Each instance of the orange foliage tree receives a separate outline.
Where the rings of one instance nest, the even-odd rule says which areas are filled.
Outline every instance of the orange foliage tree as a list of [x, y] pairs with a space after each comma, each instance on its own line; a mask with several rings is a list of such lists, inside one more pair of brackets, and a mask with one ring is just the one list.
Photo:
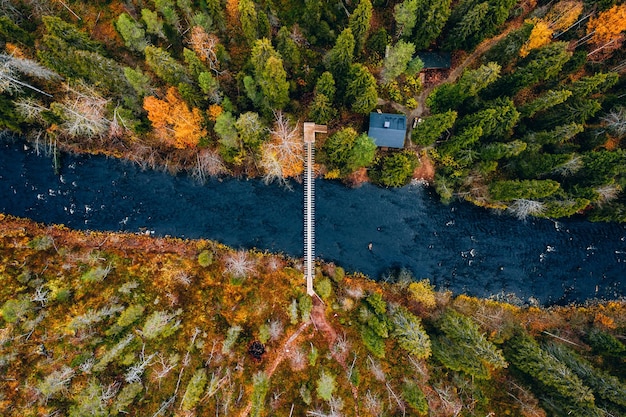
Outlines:
[[522, 47], [519, 53], [521, 57], [526, 57], [530, 52], [532, 50], [548, 44], [552, 38], [553, 30], [549, 28], [548, 24], [546, 22], [539, 20], [535, 21], [529, 21], [529, 23], [533, 23], [534, 25], [528, 40]]
[[600, 46], [615, 41], [620, 37], [622, 32], [626, 30], [626, 4], [612, 6], [612, 8], [599, 14], [596, 18], [591, 18], [587, 26], [587, 32], [591, 37], [590, 42], [595, 45]]
[[182, 100], [176, 88], [172, 86], [167, 92], [165, 100], [161, 100], [155, 97], [151, 96], [145, 98], [143, 107], [148, 113], [148, 118], [151, 122], [156, 133], [161, 140], [170, 145], [180, 149], [188, 147], [195, 147], [201, 138], [207, 134], [206, 130], [202, 126], [203, 119], [200, 110], [196, 108], [190, 109], [186, 103]]

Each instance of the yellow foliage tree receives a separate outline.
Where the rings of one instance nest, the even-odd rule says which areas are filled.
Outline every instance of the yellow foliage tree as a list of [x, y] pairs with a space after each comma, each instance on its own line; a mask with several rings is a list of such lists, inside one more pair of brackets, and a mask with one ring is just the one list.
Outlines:
[[549, 27], [556, 32], [561, 32], [567, 29], [576, 22], [583, 10], [583, 2], [579, 0], [565, 0], [559, 2], [552, 7], [543, 20], [548, 23]]
[[626, 4], [612, 6], [612, 8], [599, 14], [596, 18], [591, 18], [587, 26], [587, 34], [591, 36], [590, 42], [595, 45], [600, 46], [616, 40], [620, 37], [622, 32], [626, 30]]
[[520, 56], [525, 57], [529, 54], [531, 50], [535, 49], [550, 43], [552, 38], [553, 30], [549, 28], [548, 24], [546, 22], [539, 20], [529, 21], [529, 23], [533, 23], [534, 25], [528, 40], [522, 47], [520, 50]]
[[304, 147], [300, 129], [297, 124], [294, 127], [289, 120], [282, 112], [277, 112], [274, 129], [271, 132], [271, 140], [262, 144], [261, 150], [262, 158], [261, 162], [264, 172], [264, 180], [268, 183], [275, 181], [281, 183], [285, 183], [286, 178], [298, 176], [303, 172], [304, 155]]
[[202, 126], [203, 119], [200, 110], [196, 108], [190, 109], [186, 103], [182, 100], [175, 87], [171, 87], [167, 93], [164, 101], [152, 96], [144, 98], [144, 108], [148, 113], [148, 118], [151, 122], [157, 135], [161, 140], [170, 145], [180, 149], [197, 146], [201, 138], [207, 134], [206, 130]]

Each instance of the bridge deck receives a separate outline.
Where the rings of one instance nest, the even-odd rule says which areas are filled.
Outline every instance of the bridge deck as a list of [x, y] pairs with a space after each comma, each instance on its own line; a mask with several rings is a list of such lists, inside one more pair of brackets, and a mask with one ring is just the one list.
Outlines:
[[315, 212], [315, 200], [314, 196], [315, 188], [315, 179], [313, 174], [314, 160], [314, 152], [315, 132], [326, 133], [328, 129], [323, 125], [318, 125], [314, 123], [306, 122], [304, 125], [304, 138], [306, 157], [305, 162], [304, 185], [304, 246], [305, 268], [305, 276], [307, 288], [307, 293], [312, 297], [315, 293], [313, 287], [313, 280], [315, 273], [314, 257], [315, 234], [314, 216]]

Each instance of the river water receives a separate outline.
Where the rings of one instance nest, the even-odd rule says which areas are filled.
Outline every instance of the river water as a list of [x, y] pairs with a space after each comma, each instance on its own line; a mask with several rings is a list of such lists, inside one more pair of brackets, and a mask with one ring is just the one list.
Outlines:
[[[333, 261], [350, 271], [360, 271], [376, 279], [389, 268], [409, 268], [417, 278], [429, 278], [438, 287], [482, 297], [508, 293], [525, 301], [532, 297], [544, 305], [583, 301], [591, 298], [616, 299], [626, 295], [626, 226], [613, 223], [590, 223], [583, 219], [522, 221], [462, 203], [442, 205], [428, 188], [417, 185], [396, 189], [385, 189], [366, 184], [355, 190], [334, 182], [318, 180], [316, 184], [316, 255], [327, 261]], [[156, 235], [214, 239], [234, 247], [263, 249], [299, 257], [303, 255], [302, 186], [294, 182], [292, 191], [255, 180], [235, 179], [212, 180], [202, 186], [184, 175], [172, 176], [162, 172], [144, 171], [131, 163], [103, 157], [63, 155], [60, 175], [55, 175], [50, 158], [36, 153], [21, 141], [3, 140], [0, 144], [0, 211], [46, 223], [61, 223], [76, 229], [137, 232], [148, 231]]]

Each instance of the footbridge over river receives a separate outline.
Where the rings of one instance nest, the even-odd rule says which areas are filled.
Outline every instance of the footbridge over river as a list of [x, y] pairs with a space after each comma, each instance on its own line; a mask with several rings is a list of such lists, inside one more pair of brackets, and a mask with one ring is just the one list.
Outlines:
[[315, 180], [313, 171], [314, 167], [314, 145], [316, 133], [326, 133], [328, 128], [324, 125], [320, 125], [310, 122], [304, 122], [304, 129], [305, 163], [304, 182], [304, 246], [305, 268], [305, 276], [307, 288], [307, 294], [311, 296], [315, 294], [313, 287], [313, 280], [315, 273], [314, 257], [315, 243]]

